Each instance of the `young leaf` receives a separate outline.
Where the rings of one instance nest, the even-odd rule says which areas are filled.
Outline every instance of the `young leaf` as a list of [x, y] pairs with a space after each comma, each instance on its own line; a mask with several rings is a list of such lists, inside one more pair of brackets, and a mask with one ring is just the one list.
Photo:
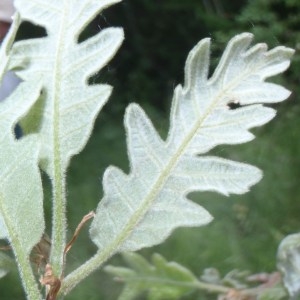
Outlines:
[[10, 68], [17, 67], [22, 70], [17, 73], [24, 81], [34, 77], [41, 77], [44, 91], [43, 97], [22, 123], [22, 127], [25, 132], [38, 132], [42, 144], [41, 153], [42, 167], [53, 180], [55, 176], [55, 168], [59, 168], [61, 172], [65, 172], [71, 157], [80, 152], [85, 145], [90, 135], [96, 116], [107, 100], [111, 92], [111, 87], [105, 84], [88, 86], [88, 78], [101, 69], [114, 55], [123, 40], [123, 31], [118, 28], [111, 28], [103, 30], [88, 40], [78, 43], [78, 37], [83, 30], [95, 16], [106, 7], [120, 1], [116, 0], [106, 0], [92, 1], [88, 0], [66, 1], [55, 0], [50, 2], [46, 0], [30, 2], [23, 0], [16, 0], [14, 3], [21, 16], [22, 20], [26, 20], [44, 26], [47, 31], [47, 36], [39, 39], [20, 41], [14, 45]]
[[1, 146], [0, 165], [0, 179], [1, 183], [0, 192], [0, 207], [1, 217], [0, 238], [16, 239], [20, 243], [27, 254], [29, 254], [32, 248], [40, 239], [44, 229], [43, 210], [42, 201], [43, 197], [41, 181], [38, 166], [38, 159], [39, 147], [36, 136], [31, 136], [25, 137], [20, 140], [15, 140], [13, 133], [14, 127], [19, 119], [27, 112], [39, 96], [40, 88], [40, 84], [32, 83], [22, 83], [12, 95], [4, 101], [0, 103], [0, 142]]
[[38, 80], [34, 82], [29, 82], [21, 83], [13, 94], [0, 104], [0, 183], [0, 238], [8, 239], [15, 254], [22, 280], [28, 295], [28, 299], [40, 299], [39, 292], [30, 266], [29, 257], [31, 251], [34, 246], [40, 239], [44, 230], [43, 203], [43, 193], [41, 180], [38, 165], [39, 144], [36, 136], [30, 135], [16, 141], [14, 135], [14, 128], [17, 123], [29, 110], [39, 96], [41, 88]]
[[[162, 140], [141, 108], [135, 104], [129, 105], [125, 117], [125, 126], [127, 133], [128, 154], [130, 162], [130, 172], [127, 176], [119, 168], [109, 167], [105, 172], [103, 181], [104, 189], [104, 196], [99, 205], [90, 230], [91, 239], [99, 248], [99, 253], [110, 253], [126, 251], [133, 251], [160, 243], [168, 237], [172, 230], [179, 226], [198, 226], [208, 224], [212, 218], [206, 210], [187, 199], [186, 195], [193, 191], [216, 191], [225, 195], [232, 193], [241, 194], [247, 192], [251, 186], [259, 181], [262, 176], [261, 171], [252, 166], [211, 156], [202, 155], [219, 144], [236, 144], [251, 141], [255, 137], [248, 130], [253, 127], [265, 124], [275, 116], [275, 110], [257, 103], [270, 103], [282, 101], [288, 97], [290, 92], [281, 86], [265, 82], [266, 78], [284, 71], [289, 65], [293, 50], [280, 46], [268, 52], [265, 43], [248, 48], [253, 36], [249, 32], [235, 36], [229, 43], [212, 77], [208, 78], [210, 40], [206, 39], [199, 42], [188, 56], [185, 68], [185, 84], [176, 88], [172, 105], [170, 130], [166, 141]], [[242, 107], [232, 110], [228, 105], [233, 102], [238, 102]]]
[[290, 296], [294, 299], [298, 299], [300, 295], [300, 234], [299, 233], [295, 234], [291, 234], [284, 238], [280, 245], [278, 249], [277, 261], [277, 265], [281, 273], [282, 271], [284, 284], [288, 291]]
[[123, 257], [130, 268], [108, 266], [104, 269], [109, 273], [115, 275], [117, 279], [123, 281], [126, 285], [122, 293], [119, 298], [119, 300], [128, 300], [135, 299], [140, 294], [145, 291], [147, 291], [148, 295], [147, 299], [157, 300], [172, 299], [177, 299], [189, 292], [193, 291], [197, 283], [197, 279], [189, 270], [175, 262], [167, 262], [160, 254], [154, 254], [152, 257], [152, 264], [148, 263], [141, 255], [134, 253], [123, 253]]

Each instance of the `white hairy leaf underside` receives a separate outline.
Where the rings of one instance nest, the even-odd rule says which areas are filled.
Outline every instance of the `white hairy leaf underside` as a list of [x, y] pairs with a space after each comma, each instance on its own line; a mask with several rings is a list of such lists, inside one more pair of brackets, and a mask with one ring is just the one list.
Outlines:
[[[175, 90], [170, 117], [170, 129], [166, 141], [162, 140], [143, 110], [136, 104], [131, 104], [126, 111], [125, 124], [127, 135], [128, 154], [130, 162], [130, 174], [124, 174], [119, 168], [109, 167], [105, 172], [103, 181], [104, 189], [104, 197], [100, 202], [90, 230], [91, 238], [99, 248], [100, 252], [112, 250], [116, 252], [133, 251], [160, 243], [168, 237], [172, 230], [180, 226], [200, 226], [208, 223], [213, 219], [204, 208], [187, 199], [187, 195], [193, 191], [214, 191], [227, 195], [231, 193], [240, 194], [247, 192], [251, 186], [259, 181], [262, 176], [261, 171], [255, 167], [242, 163], [235, 162], [205, 154], [214, 147], [221, 144], [235, 144], [247, 142], [254, 138], [249, 129], [266, 123], [276, 115], [274, 109], [265, 107], [261, 103], [272, 103], [282, 101], [288, 97], [290, 92], [281, 86], [265, 82], [266, 78], [277, 74], [287, 69], [293, 50], [283, 47], [278, 47], [268, 52], [264, 43], [248, 48], [252, 38], [251, 34], [246, 33], [234, 37], [229, 43], [212, 77], [208, 79], [210, 39], [201, 40], [190, 53], [185, 66], [185, 83], [183, 87], [179, 85]], [[238, 102], [242, 107], [233, 110], [228, 106], [232, 102]]]

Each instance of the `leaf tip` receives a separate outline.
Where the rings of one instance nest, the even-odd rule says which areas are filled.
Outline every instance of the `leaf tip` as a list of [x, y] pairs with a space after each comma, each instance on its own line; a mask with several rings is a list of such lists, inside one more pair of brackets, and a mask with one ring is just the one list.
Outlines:
[[233, 37], [230, 42], [234, 42], [232, 43], [238, 42], [250, 44], [252, 41], [254, 37], [254, 35], [253, 34], [248, 32], [243, 32], [245, 33], [241, 33]]
[[129, 124], [131, 119], [138, 115], [143, 114], [145, 114], [143, 108], [142, 110], [141, 106], [135, 103], [130, 103], [126, 109], [124, 119], [126, 129]]

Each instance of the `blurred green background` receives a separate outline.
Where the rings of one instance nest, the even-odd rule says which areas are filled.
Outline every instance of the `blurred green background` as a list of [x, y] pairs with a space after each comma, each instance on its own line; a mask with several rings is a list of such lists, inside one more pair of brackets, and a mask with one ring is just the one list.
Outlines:
[[[109, 26], [120, 26], [124, 28], [126, 39], [122, 47], [110, 64], [89, 80], [92, 85], [98, 82], [108, 83], [114, 86], [114, 93], [98, 118], [91, 139], [83, 152], [72, 160], [68, 181], [68, 203], [69, 238], [73, 233], [82, 216], [95, 208], [102, 195], [102, 175], [106, 167], [112, 164], [128, 171], [128, 163], [123, 125], [123, 114], [128, 103], [136, 102], [143, 106], [162, 136], [166, 136], [172, 94], [175, 86], [183, 81], [183, 66], [189, 50], [203, 37], [212, 37], [212, 72], [228, 40], [235, 34], [246, 31], [255, 33], [255, 42], [266, 42], [271, 48], [280, 45], [289, 46], [298, 50], [300, 46], [300, 2], [296, 0], [253, 0], [249, 1], [215, 0], [125, 0], [100, 14], [81, 35], [81, 41]], [[300, 117], [299, 54], [297, 50], [291, 68], [283, 75], [274, 79], [293, 91], [289, 101], [273, 106], [279, 109], [277, 117], [266, 126], [253, 130], [257, 137], [253, 142], [238, 146], [221, 146], [213, 150], [216, 155], [255, 165], [264, 170], [264, 179], [245, 195], [225, 197], [212, 193], [196, 193], [191, 195], [192, 199], [207, 209], [216, 219], [206, 227], [178, 229], [163, 245], [140, 251], [147, 259], [155, 252], [161, 253], [168, 260], [174, 260], [190, 268], [199, 277], [204, 268], [213, 267], [219, 269], [223, 275], [233, 269], [248, 270], [252, 272], [271, 272], [276, 269], [276, 253], [279, 242], [285, 235], [299, 231], [300, 217]], [[107, 300], [117, 299], [122, 285], [113, 281], [111, 277], [99, 270], [74, 289], [66, 299]], [[97, 248], [88, 239], [88, 226], [82, 230], [67, 259], [68, 273], [94, 254]], [[0, 300], [25, 299], [21, 286], [16, 283], [16, 273], [12, 272], [0, 281]], [[51, 197], [48, 180], [44, 178], [46, 188], [45, 205], [47, 219], [51, 221]], [[193, 293], [183, 299], [217, 299], [205, 294]], [[120, 265], [124, 262], [117, 255], [108, 262], [114, 265]], [[27, 24], [22, 28], [26, 35], [29, 31], [38, 32]]]

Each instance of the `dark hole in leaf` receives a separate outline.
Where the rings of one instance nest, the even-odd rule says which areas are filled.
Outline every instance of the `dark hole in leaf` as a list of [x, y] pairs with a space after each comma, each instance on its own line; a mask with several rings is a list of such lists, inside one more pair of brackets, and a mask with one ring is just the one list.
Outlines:
[[22, 40], [24, 40], [34, 38], [39, 38], [47, 36], [47, 33], [44, 27], [39, 26], [31, 23], [27, 21], [23, 21], [25, 22], [22, 22], [19, 28], [17, 33], [16, 38], [17, 41]]

